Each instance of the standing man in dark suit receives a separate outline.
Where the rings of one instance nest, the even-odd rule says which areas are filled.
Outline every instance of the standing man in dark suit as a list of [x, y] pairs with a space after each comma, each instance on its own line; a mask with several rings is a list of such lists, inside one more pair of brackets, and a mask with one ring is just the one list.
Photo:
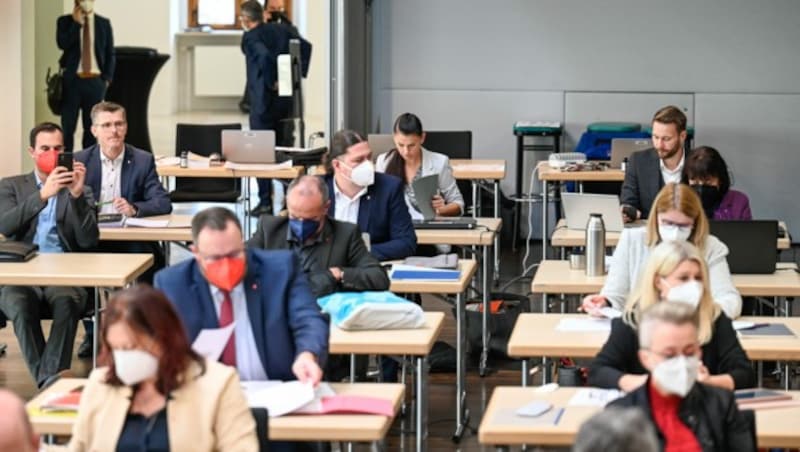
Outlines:
[[[127, 217], [144, 217], [171, 213], [172, 209], [168, 194], [160, 182], [155, 167], [154, 158], [151, 153], [125, 143], [127, 125], [125, 108], [118, 104], [104, 101], [97, 104], [91, 109], [92, 132], [99, 143], [75, 154], [75, 160], [84, 164], [86, 168], [86, 185], [90, 187], [98, 200], [98, 214], [121, 214]], [[166, 265], [165, 255], [158, 242], [114, 241], [102, 241], [97, 248], [104, 252], [127, 253], [148, 253], [154, 255], [154, 265], [140, 277], [140, 281], [152, 283], [154, 273]], [[84, 321], [87, 333], [78, 351], [80, 357], [91, 356], [92, 335], [91, 321]]]
[[390, 282], [379, 262], [367, 250], [357, 225], [338, 221], [328, 217], [329, 196], [327, 186], [323, 180], [315, 176], [301, 176], [290, 184], [287, 191], [288, 216], [261, 216], [256, 234], [247, 242], [249, 247], [267, 249], [292, 249], [297, 255], [315, 296], [320, 297], [340, 291], [381, 291], [389, 289]]
[[[291, 39], [299, 39], [301, 44], [301, 76], [306, 77], [311, 51], [311, 45], [296, 33], [296, 29], [290, 24], [279, 22], [263, 23], [264, 10], [257, 0], [249, 0], [242, 3], [240, 20], [245, 32], [242, 38], [241, 47], [246, 59], [247, 81], [247, 96], [250, 102], [249, 123], [251, 130], [274, 130], [276, 134], [276, 145], [281, 146], [294, 146], [293, 104], [290, 96], [279, 96], [278, 91], [277, 59], [280, 54], [289, 54], [289, 43]], [[259, 203], [251, 212], [255, 216], [271, 212], [272, 181], [268, 179], [258, 179], [259, 191]]]
[[623, 218], [626, 222], [630, 222], [647, 218], [656, 195], [666, 183], [680, 183], [685, 159], [684, 145], [687, 135], [686, 129], [687, 119], [685, 115], [678, 107], [668, 106], [656, 111], [652, 121], [652, 136], [653, 148], [636, 152], [631, 157], [625, 173], [625, 177], [621, 191], [620, 199], [623, 209]]
[[[91, 190], [84, 185], [86, 169], [82, 163], [74, 162], [72, 171], [57, 165], [58, 154], [63, 151], [63, 134], [58, 124], [42, 123], [31, 130], [29, 152], [37, 168], [31, 173], [0, 180], [0, 233], [10, 239], [39, 245], [39, 253], [73, 252], [89, 250], [97, 244], [99, 235]], [[44, 287], [6, 286], [0, 289], [0, 311], [13, 322], [15, 333], [30, 373], [40, 386], [59, 371], [70, 368], [73, 345], [79, 318], [85, 310], [87, 294], [84, 289], [76, 287]], [[40, 320], [51, 315], [53, 320], [49, 337], [45, 342]]]
[[327, 174], [325, 178], [329, 191], [332, 195], [328, 215], [339, 221], [354, 223], [358, 225], [361, 232], [369, 234], [372, 255], [381, 261], [405, 258], [415, 253], [417, 244], [416, 236], [404, 197], [404, 188], [401, 180], [393, 176], [375, 172], [372, 160], [372, 153], [367, 142], [358, 134], [351, 130], [341, 130], [333, 136], [326, 164]]
[[295, 254], [290, 251], [268, 251], [245, 248], [240, 224], [234, 213], [222, 207], [213, 207], [200, 212], [192, 220], [193, 258], [160, 271], [155, 278], [155, 286], [163, 291], [176, 308], [186, 329], [190, 341], [194, 341], [202, 329], [221, 328], [235, 321], [234, 331], [221, 356], [221, 362], [236, 367], [242, 380], [290, 380], [297, 379], [315, 384], [322, 378], [321, 364], [326, 358], [328, 346], [328, 325], [322, 316]]
[[89, 132], [91, 124], [90, 111], [95, 104], [103, 100], [107, 88], [113, 79], [115, 67], [114, 45], [111, 25], [108, 19], [94, 13], [94, 0], [75, 0], [72, 14], [64, 15], [57, 19], [57, 45], [63, 52], [59, 62], [64, 71], [63, 84], [63, 101], [61, 115], [64, 134], [65, 150], [71, 153], [74, 147], [73, 139], [80, 109], [83, 126], [83, 149], [96, 143], [94, 136]]

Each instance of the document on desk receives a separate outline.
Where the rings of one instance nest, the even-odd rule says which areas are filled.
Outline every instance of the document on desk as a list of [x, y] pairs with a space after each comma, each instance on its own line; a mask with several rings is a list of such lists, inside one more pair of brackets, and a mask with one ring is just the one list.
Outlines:
[[451, 270], [430, 268], [399, 264], [394, 264], [390, 273], [390, 278], [397, 280], [426, 280], [449, 281], [457, 281], [460, 277], [460, 270]]
[[180, 162], [180, 157], [174, 156], [156, 156], [155, 161], [156, 166], [159, 167], [175, 166], [179, 166]]
[[209, 329], [202, 329], [192, 345], [194, 351], [212, 361], [217, 361], [221, 355], [234, 329], [235, 321], [223, 328]]
[[168, 219], [162, 219], [154, 220], [156, 219], [138, 218], [127, 218], [123, 224], [127, 227], [156, 228], [165, 228], [169, 226], [170, 220]]
[[567, 404], [569, 406], [592, 406], [603, 407], [608, 403], [621, 397], [625, 394], [619, 390], [613, 389], [582, 388], [577, 390]]
[[288, 160], [282, 163], [270, 164], [261, 164], [241, 163], [237, 163], [229, 161], [226, 161], [224, 167], [227, 169], [244, 171], [245, 170], [268, 171], [276, 171], [278, 170], [292, 168], [292, 160]]
[[564, 318], [559, 321], [555, 328], [556, 331], [565, 332], [608, 332], [611, 328], [611, 319], [607, 318], [595, 318], [587, 316], [583, 318]]
[[249, 407], [257, 407], [266, 408], [270, 417], [278, 417], [295, 411], [311, 402], [315, 399], [315, 391], [313, 387], [310, 383], [302, 383], [298, 381], [292, 381], [288, 382], [261, 382], [261, 385], [244, 385], [245, 394]]

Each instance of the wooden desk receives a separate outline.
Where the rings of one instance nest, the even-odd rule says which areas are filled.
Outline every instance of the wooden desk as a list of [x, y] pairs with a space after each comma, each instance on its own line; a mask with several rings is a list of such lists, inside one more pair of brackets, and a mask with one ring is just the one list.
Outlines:
[[[546, 314], [522, 313], [518, 318], [508, 342], [508, 355], [517, 358], [546, 357], [556, 357], [565, 356], [581, 358], [594, 358], [609, 337], [609, 331], [599, 332], [555, 331], [561, 319], [576, 318], [587, 318], [587, 314]], [[784, 323], [796, 336], [760, 336], [740, 335], [740, 343], [751, 361], [775, 360], [780, 361], [800, 361], [800, 317], [743, 317], [739, 320], [757, 323]]]
[[187, 242], [192, 242], [191, 225], [192, 215], [185, 215], [170, 214], [155, 216], [144, 218], [147, 220], [170, 220], [169, 227], [157, 228], [133, 227], [128, 226], [120, 228], [118, 227], [104, 227], [100, 224], [100, 240], [129, 241], [161, 241], [168, 242], [172, 241]]
[[152, 265], [153, 257], [149, 254], [76, 253], [40, 253], [29, 261], [18, 263], [0, 263], [0, 285], [40, 286], [101, 287], [124, 287], [132, 282]]
[[[383, 439], [394, 418], [377, 415], [337, 415], [308, 415], [286, 416], [269, 419], [269, 440], [302, 441], [379, 441]], [[84, 384], [87, 379], [60, 379], [52, 386], [38, 395], [26, 405], [35, 434], [71, 435], [73, 425], [76, 419], [77, 414], [59, 414], [41, 413], [38, 409], [51, 394], [67, 392]], [[395, 412], [399, 409], [404, 391], [404, 384], [379, 384], [375, 383], [339, 384], [330, 384], [337, 394], [357, 395], [386, 398], [393, 402]]]
[[428, 431], [428, 366], [427, 357], [440, 333], [443, 325], [444, 313], [440, 312], [425, 312], [425, 327], [417, 329], [390, 330], [344, 331], [332, 325], [330, 329], [329, 349], [330, 353], [351, 354], [351, 378], [355, 377], [353, 373], [355, 355], [373, 354], [384, 355], [414, 355], [415, 367], [414, 379], [415, 401], [415, 428], [416, 450], [424, 450]]
[[[479, 442], [484, 445], [505, 446], [526, 444], [544, 446], [568, 446], [572, 444], [582, 423], [602, 408], [596, 407], [565, 406], [579, 388], [560, 388], [551, 393], [537, 393], [534, 388], [510, 387], [499, 386], [494, 390], [479, 429]], [[786, 447], [795, 448], [800, 446], [800, 432], [795, 424], [800, 415], [800, 406], [790, 407], [756, 411], [756, 425], [758, 448]], [[524, 420], [513, 425], [502, 421], [503, 414], [516, 409], [534, 400], [547, 400], [557, 407], [566, 407], [558, 425], [537, 425], [532, 421], [527, 426]], [[800, 391], [789, 391], [795, 399], [800, 399]], [[500, 414], [500, 423], [497, 419]]]
[[[558, 222], [551, 236], [551, 246], [556, 247], [581, 247], [585, 246], [585, 230], [567, 229], [566, 224], [566, 220], [562, 218]], [[615, 247], [620, 239], [621, 232], [616, 232], [606, 231], [606, 247]], [[781, 250], [790, 248], [791, 244], [788, 236], [777, 239], [777, 248]], [[787, 231], [785, 222], [780, 221], [781, 224]]]
[[[453, 438], [461, 438], [469, 415], [466, 409], [465, 359], [466, 343], [465, 312], [465, 293], [476, 271], [477, 263], [473, 260], [461, 260], [458, 265], [461, 272], [459, 281], [390, 280], [390, 291], [397, 293], [409, 293], [455, 295], [456, 327], [457, 376], [456, 381], [456, 430]], [[487, 327], [482, 330], [487, 332]]]
[[477, 228], [470, 230], [462, 229], [458, 230], [438, 229], [415, 229], [418, 244], [431, 244], [429, 245], [441, 244], [465, 246], [490, 246], [494, 245], [494, 240], [502, 225], [502, 219], [498, 218], [477, 218]]
[[[593, 277], [587, 277], [584, 270], [570, 270], [568, 261], [554, 260], [543, 260], [540, 264], [531, 285], [532, 293], [551, 294], [585, 294], [598, 293], [605, 282], [605, 276]], [[796, 266], [792, 263], [778, 263], [776, 272], [772, 274], [761, 275], [741, 274], [732, 275], [732, 280], [742, 296], [787, 297], [793, 297], [800, 296], [800, 275], [793, 270]]]

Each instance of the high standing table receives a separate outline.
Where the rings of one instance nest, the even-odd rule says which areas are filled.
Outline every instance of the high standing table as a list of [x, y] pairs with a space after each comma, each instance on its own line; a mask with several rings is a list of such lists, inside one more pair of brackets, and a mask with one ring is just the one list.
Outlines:
[[415, 366], [414, 382], [416, 451], [426, 451], [426, 441], [428, 433], [428, 395], [427, 386], [428, 366], [427, 357], [440, 333], [443, 325], [444, 313], [440, 312], [425, 312], [425, 326], [417, 329], [385, 330], [345, 331], [332, 325], [330, 329], [329, 349], [330, 353], [351, 355], [351, 382], [355, 376], [354, 367], [355, 355], [407, 355], [414, 356]]
[[488, 318], [490, 291], [488, 264], [489, 260], [488, 253], [490, 247], [494, 246], [494, 256], [498, 255], [497, 241], [498, 233], [502, 224], [502, 220], [498, 218], [477, 218], [477, 228], [470, 230], [425, 229], [415, 229], [418, 244], [427, 244], [431, 245], [442, 244], [478, 247], [482, 247], [481, 272], [482, 303], [483, 307], [482, 316], [482, 352], [479, 367], [479, 372], [482, 377], [486, 374], [489, 350]]
[[[57, 286], [80, 287], [95, 287], [94, 308], [94, 315], [98, 317], [100, 310], [100, 300], [99, 287], [122, 288], [132, 283], [153, 264], [153, 256], [149, 254], [76, 253], [41, 253], [26, 262], [14, 263], [0, 263], [0, 286]], [[96, 364], [98, 331], [98, 322], [94, 321], [93, 368]]]
[[539, 178], [542, 183], [542, 221], [543, 219], [542, 236], [543, 260], [547, 258], [548, 218], [547, 205], [548, 207], [548, 182], [578, 182], [579, 192], [583, 192], [583, 182], [591, 181], [619, 182], [624, 181], [624, 171], [617, 169], [611, 169], [599, 171], [563, 171], [551, 168], [548, 162], [544, 161], [537, 164], [537, 170]]
[[[328, 414], [326, 415], [289, 415], [269, 419], [268, 430], [269, 440], [284, 441], [322, 441], [375, 442], [383, 440], [394, 418], [380, 415], [346, 414]], [[25, 405], [35, 434], [70, 435], [77, 416], [73, 413], [45, 413], [40, 410], [41, 405], [51, 396], [68, 392], [86, 384], [87, 379], [66, 378], [58, 380]], [[399, 410], [404, 392], [404, 385], [396, 383], [332, 383], [331, 387], [338, 394], [346, 395], [376, 397], [391, 400], [395, 414]]]
[[[573, 444], [581, 424], [603, 408], [598, 407], [578, 406], [567, 406], [568, 401], [581, 388], [563, 387], [549, 393], [541, 393], [532, 388], [500, 386], [494, 390], [479, 429], [479, 441], [482, 445], [494, 446], [499, 450], [507, 450], [510, 445], [567, 446]], [[755, 412], [757, 444], [759, 448], [796, 448], [800, 446], [800, 431], [795, 424], [800, 416], [800, 405], [779, 408], [758, 410]], [[558, 422], [540, 423], [534, 418], [527, 419], [514, 416], [513, 411], [535, 400], [543, 400], [551, 402], [555, 409], [565, 408]], [[795, 400], [800, 400], [800, 391], [789, 391]]]
[[[474, 207], [473, 210], [473, 217], [477, 218], [478, 213], [481, 205], [479, 193], [479, 188], [488, 191], [493, 194], [494, 208], [494, 218], [500, 218], [500, 193], [499, 182], [506, 177], [506, 160], [464, 159], [455, 159], [450, 161], [454, 177], [458, 180], [468, 180], [471, 182]], [[494, 238], [494, 277], [493, 281], [497, 282], [499, 278], [499, 234]]]
[[453, 441], [459, 441], [463, 433], [470, 414], [466, 408], [465, 365], [465, 350], [466, 342], [465, 319], [465, 293], [477, 267], [476, 260], [461, 260], [458, 265], [461, 272], [459, 280], [455, 281], [410, 280], [391, 280], [390, 291], [397, 293], [407, 293], [455, 295], [456, 325], [457, 376], [456, 387], [456, 429], [453, 437]]

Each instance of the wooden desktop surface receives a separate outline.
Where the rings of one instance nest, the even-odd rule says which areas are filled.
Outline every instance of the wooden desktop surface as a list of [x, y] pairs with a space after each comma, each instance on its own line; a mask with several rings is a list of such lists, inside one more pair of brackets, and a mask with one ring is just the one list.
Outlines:
[[[516, 445], [525, 444], [543, 446], [567, 446], [572, 444], [582, 423], [596, 412], [600, 411], [601, 407], [566, 406], [569, 400], [579, 388], [562, 387], [551, 393], [537, 393], [535, 388], [499, 386], [495, 388], [479, 427], [479, 442], [484, 445]], [[782, 408], [756, 411], [756, 428], [758, 448], [783, 447], [800, 447], [800, 431], [797, 427], [797, 419], [800, 419], [800, 405]], [[513, 411], [535, 400], [546, 400], [553, 404], [554, 408], [566, 407], [557, 425], [549, 424], [537, 424], [534, 418], [528, 424], [521, 418], [512, 423], [503, 420], [511, 412], [510, 418], [514, 419]], [[795, 399], [800, 399], [800, 391], [789, 391]], [[500, 421], [496, 420], [499, 413]]]
[[[569, 268], [569, 262], [562, 260], [542, 260], [531, 284], [531, 291], [535, 293], [556, 294], [587, 294], [598, 293], [604, 284], [605, 276], [587, 277], [584, 270], [573, 270]], [[789, 297], [794, 296], [800, 296], [800, 275], [795, 271], [796, 265], [792, 263], [778, 263], [776, 272], [772, 274], [738, 274], [732, 275], [733, 283], [742, 296], [762, 296], [766, 297], [781, 296]]]
[[473, 229], [415, 229], [418, 244], [436, 244], [470, 246], [488, 246], [493, 245], [495, 236], [499, 231], [502, 225], [502, 219], [496, 218], [477, 218], [477, 227]]
[[100, 240], [131, 241], [181, 241], [192, 242], [191, 225], [192, 215], [168, 214], [143, 218], [143, 220], [169, 220], [170, 223], [168, 227], [151, 228], [147, 227], [104, 227], [100, 224]]
[[463, 180], [481, 180], [485, 179], [492, 180], [497, 180], [504, 179], [506, 175], [506, 160], [476, 159], [451, 159], [450, 163], [453, 170], [453, 174], [456, 179]]
[[178, 177], [201, 178], [211, 177], [232, 178], [252, 177], [284, 179], [293, 179], [303, 173], [303, 166], [296, 166], [289, 168], [283, 168], [275, 170], [250, 170], [230, 169], [223, 166], [207, 167], [182, 168], [178, 166], [162, 166], [156, 165], [156, 171], [160, 177]]
[[[364, 415], [332, 414], [330, 415], [292, 415], [269, 419], [269, 439], [274, 440], [299, 441], [377, 441], [383, 439], [394, 418], [378, 415]], [[87, 379], [61, 379], [27, 403], [27, 407], [34, 430], [38, 434], [71, 435], [73, 425], [77, 414], [60, 414], [42, 413], [37, 409], [53, 394], [65, 393], [85, 384]], [[375, 383], [331, 383], [332, 387], [337, 394], [377, 397], [391, 400], [396, 414], [400, 406], [405, 389], [403, 384]]]
[[[462, 260], [459, 261], [459, 268], [461, 272], [459, 280], [455, 281], [415, 280], [410, 279], [402, 280], [391, 280], [390, 291], [397, 293], [443, 294], [447, 294], [454, 295], [463, 293], [467, 288], [475, 273], [477, 268], [477, 261], [473, 260]], [[386, 264], [392, 262], [383, 262]]]
[[[608, 338], [609, 331], [592, 332], [572, 331], [557, 331], [556, 327], [562, 319], [577, 318], [588, 318], [588, 314], [551, 314], [523, 313], [518, 317], [508, 343], [508, 355], [517, 358], [546, 357], [558, 357], [565, 356], [583, 358], [594, 358]], [[743, 317], [738, 320], [752, 322], [757, 324], [766, 323], [780, 323], [785, 325], [793, 332], [795, 336], [768, 336], [740, 335], [740, 342], [750, 360], [757, 361], [775, 360], [784, 361], [800, 361], [800, 318], [792, 317]]]
[[43, 286], [61, 286], [124, 287], [147, 270], [153, 264], [153, 256], [149, 254], [78, 253], [41, 253], [26, 262], [16, 263], [0, 263], [0, 285]]
[[613, 169], [590, 171], [564, 171], [552, 168], [546, 160], [537, 164], [538, 172], [538, 178], [542, 181], [574, 181], [578, 182], [582, 181], [609, 182], [623, 182], [625, 174], [621, 169]]
[[[562, 218], [558, 222], [551, 236], [551, 246], [558, 247], [581, 247], [585, 246], [585, 230], [573, 229], [566, 228], [566, 220]], [[616, 232], [606, 231], [606, 246], [611, 247], [616, 247], [622, 232]], [[777, 248], [780, 250], [791, 248], [791, 244], [788, 235], [777, 238]], [[785, 222], [781, 221], [779, 222], [785, 231], [788, 230]]]
[[432, 348], [442, 329], [444, 317], [444, 312], [424, 312], [425, 324], [424, 328], [410, 329], [380, 330], [346, 331], [332, 325], [330, 329], [329, 348], [330, 353], [343, 354], [373, 354], [398, 355], [427, 356]]

